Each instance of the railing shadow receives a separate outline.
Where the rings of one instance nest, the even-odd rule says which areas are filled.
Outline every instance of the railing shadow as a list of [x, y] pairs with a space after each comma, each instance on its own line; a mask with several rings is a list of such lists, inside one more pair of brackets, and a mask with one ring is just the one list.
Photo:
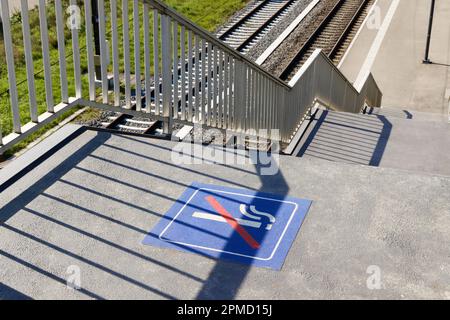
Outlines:
[[374, 115], [370, 117], [363, 117], [351, 114], [323, 111], [320, 117], [314, 121], [313, 128], [304, 141], [296, 155], [299, 157], [305, 157], [318, 158], [331, 161], [374, 166], [379, 166], [380, 164], [392, 131], [392, 125], [388, 119], [381, 115]]
[[[200, 179], [209, 179], [214, 178], [217, 182], [252, 190], [256, 192], [273, 193], [283, 196], [288, 194], [289, 188], [279, 169], [276, 175], [266, 176], [261, 173], [263, 166], [257, 164], [251, 175], [260, 178], [261, 188], [253, 188], [240, 180], [223, 175], [214, 176], [210, 171], [199, 170], [193, 166], [179, 166], [152, 156], [147, 151], [142, 153], [134, 149], [128, 150], [110, 143], [111, 133], [97, 132], [95, 136], [71, 154], [64, 155], [63, 161], [25, 189], [16, 197], [0, 208], [0, 229], [11, 233], [18, 237], [63, 256], [70, 258], [117, 279], [166, 299], [177, 299], [173, 295], [134, 277], [126, 272], [121, 272], [93, 258], [69, 249], [57, 242], [43, 237], [8, 222], [18, 212], [29, 215], [74, 236], [80, 236], [112, 249], [119, 254], [128, 256], [138, 263], [143, 263], [155, 266], [201, 285], [201, 289], [197, 295], [198, 299], [233, 299], [253, 266], [224, 261], [221, 257], [214, 261], [214, 266], [206, 280], [185, 270], [183, 266], [171, 264], [124, 245], [115, 242], [85, 229], [76, 222], [70, 222], [70, 215], [59, 217], [51, 211], [36, 207], [31, 203], [38, 197], [56, 205], [66, 207], [86, 215], [86, 218], [94, 219], [125, 228], [141, 236], [148, 231], [122, 219], [92, 209], [80, 203], [59, 196], [48, 189], [57, 183], [65, 188], [73, 188], [75, 193], [88, 193], [95, 198], [102, 198], [134, 209], [139, 213], [149, 213], [164, 220], [163, 212], [153, 211], [130, 200], [124, 200], [117, 196], [105, 193], [100, 188], [95, 190], [87, 185], [81, 185], [70, 180], [69, 172], [76, 174], [80, 173], [99, 178], [126, 189], [132, 188], [139, 192], [171, 202], [177, 201], [177, 199], [157, 190], [147, 190], [136, 184], [118, 179], [105, 170], [104, 164], [119, 167], [118, 173], [125, 171], [147, 176], [152, 179], [157, 179], [169, 186], [187, 187], [187, 185], [169, 176], [165, 176], [156, 170], [148, 172], [122, 162], [103, 157], [99, 149], [125, 153], [122, 157], [130, 156], [137, 160], [144, 159], [158, 165], [172, 166], [181, 173], [184, 171]], [[0, 257], [14, 262], [36, 272], [53, 281], [66, 285], [66, 279], [55, 275], [44, 267], [36, 264], [7, 250], [0, 250]], [[12, 288], [2, 295], [6, 298], [26, 299], [26, 295], [14, 294]], [[101, 295], [83, 288], [79, 291], [90, 298], [103, 299]], [[99, 169], [86, 168], [82, 162], [88, 160], [96, 166], [97, 161]], [[228, 243], [232, 243], [239, 235], [235, 233], [225, 239]], [[222, 237], [213, 230], [198, 230], [214, 236]], [[47, 161], [52, 155], [47, 153], [42, 160]], [[60, 152], [61, 148], [56, 148], [54, 152]], [[167, 153], [171, 149], [160, 149]], [[13, 184], [4, 189], [14, 188]], [[27, 177], [26, 172], [20, 178]], [[228, 165], [226, 170], [233, 170]], [[35, 163], [33, 169], [40, 165]]]
[[[32, 298], [8, 286], [7, 285], [0, 282], [0, 300], [32, 300]], [[1, 25], [1, 20], [0, 23]]]
[[[112, 276], [166, 299], [175, 299], [175, 297], [149, 285], [88, 258], [35, 235], [7, 223], [8, 220], [20, 211], [25, 211], [37, 217], [75, 232], [142, 260], [186, 277], [194, 281], [202, 283], [203, 279], [199, 278], [180, 269], [164, 263], [135, 251], [124, 247], [75, 227], [32, 209], [26, 207], [34, 200], [41, 195], [48, 197], [50, 196], [44, 192], [54, 184], [61, 181], [63, 176], [69, 172], [101, 146], [112, 136], [107, 133], [98, 133], [96, 136], [72, 154], [68, 155], [66, 159], [49, 172], [26, 189], [0, 209], [0, 230], [6, 230], [58, 253], [75, 259]], [[46, 270], [35, 265], [30, 262], [16, 256], [11, 253], [0, 249], [0, 256], [15, 262], [62, 284], [66, 285], [66, 280], [59, 277]], [[102, 297], [85, 289], [80, 289], [80, 292], [91, 298], [102, 299]]]

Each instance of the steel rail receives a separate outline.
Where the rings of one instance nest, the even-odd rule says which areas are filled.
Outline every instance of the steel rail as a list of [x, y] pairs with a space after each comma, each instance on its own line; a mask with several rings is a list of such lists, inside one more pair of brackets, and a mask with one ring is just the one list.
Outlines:
[[168, 16], [181, 22], [185, 25], [187, 29], [191, 30], [208, 42], [216, 46], [222, 50], [227, 54], [240, 62], [245, 64], [262, 74], [272, 81], [289, 91], [291, 89], [285, 82], [266, 70], [237, 51], [223, 42], [208, 31], [196, 25], [192, 22], [165, 4], [158, 1], [150, 0], [142, 0], [143, 2], [148, 4], [162, 13]]
[[[289, 77], [293, 70], [297, 67], [299, 63], [302, 59], [306, 51], [311, 48], [311, 45], [319, 38], [321, 33], [324, 29], [332, 20], [342, 7], [346, 0], [339, 0], [332, 9], [322, 21], [318, 27], [314, 31], [297, 52], [297, 54], [292, 58], [290, 62], [280, 75], [281, 80], [289, 80]], [[339, 37], [332, 50], [326, 55], [330, 58], [339, 49], [343, 42], [346, 38], [352, 27], [360, 15], [363, 11], [364, 7], [369, 3], [369, 0], [363, 0], [361, 4], [356, 11], [356, 12], [352, 17]]]
[[306, 41], [298, 51], [296, 55], [293, 57], [288, 65], [281, 74], [280, 79], [287, 80], [292, 70], [297, 66], [303, 55], [306, 50], [310, 48], [311, 44], [315, 41], [320, 33], [325, 27], [344, 3], [346, 0], [339, 0], [332, 9], [328, 15], [324, 18], [320, 24], [309, 37]]
[[219, 35], [219, 39], [223, 40], [222, 39], [227, 37], [239, 27], [243, 25], [249, 18], [253, 16], [268, 3], [269, 3], [270, 0], [265, 0], [256, 6], [246, 14], [239, 20], [234, 24], [228, 28], [225, 32]]
[[268, 25], [274, 21], [281, 13], [289, 7], [292, 3], [296, 1], [297, 0], [290, 0], [281, 8], [277, 11], [262, 25], [248, 37], [247, 38], [241, 45], [237, 47], [237, 50], [240, 51], [244, 49], [253, 39], [265, 29], [266, 29]]
[[370, 2], [370, 0], [364, 0], [354, 15], [351, 20], [347, 25], [344, 31], [328, 55], [331, 59], [335, 56], [337, 52], [349, 34], [353, 26], [357, 20], [358, 18], [362, 13], [364, 9]]

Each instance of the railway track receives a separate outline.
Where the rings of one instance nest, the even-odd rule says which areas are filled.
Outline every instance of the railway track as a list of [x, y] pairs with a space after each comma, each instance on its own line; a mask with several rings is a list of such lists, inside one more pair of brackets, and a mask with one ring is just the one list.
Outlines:
[[238, 51], [245, 54], [254, 46], [274, 27], [282, 20], [283, 20], [290, 11], [301, 0], [262, 0], [239, 20], [235, 22], [219, 35], [219, 39], [220, 39]]
[[319, 48], [332, 59], [334, 63], [338, 63], [344, 54], [368, 12], [373, 0], [339, 0], [317, 28], [300, 48], [287, 66], [282, 72], [280, 76], [282, 80], [288, 81], [293, 78], [298, 71], [315, 50]]

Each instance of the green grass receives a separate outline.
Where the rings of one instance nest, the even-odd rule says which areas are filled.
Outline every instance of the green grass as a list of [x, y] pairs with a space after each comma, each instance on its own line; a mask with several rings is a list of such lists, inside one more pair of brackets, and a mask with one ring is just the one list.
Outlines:
[[[243, 7], [250, 0], [166, 0], [165, 2], [176, 10], [202, 27], [212, 32], [220, 25], [224, 23], [232, 14]], [[26, 79], [26, 70], [23, 44], [21, 18], [17, 13], [12, 18], [11, 24], [13, 39], [15, 67], [19, 100], [20, 115], [22, 125], [30, 121], [28, 89]], [[43, 63], [41, 48], [39, 20], [37, 8], [30, 10], [30, 21], [35, 77], [35, 81], [39, 114], [46, 111], [44, 75], [42, 71]], [[12, 118], [8, 90], [9, 86], [8, 81], [3, 40], [3, 36], [0, 32], [0, 124], [3, 136], [12, 132]], [[61, 101], [59, 67], [54, 4], [54, 0], [48, 3], [47, 14], [52, 78], [53, 96], [55, 103]], [[71, 34], [69, 28], [65, 27], [67, 74], [67, 81], [69, 85], [69, 96], [75, 96], [71, 38]], [[79, 33], [83, 90], [83, 96], [87, 96], [87, 54], [85, 48], [84, 26]], [[52, 123], [43, 128], [7, 152], [7, 155], [15, 152], [22, 148], [76, 110], [71, 110]], [[105, 5], [107, 16], [107, 31], [111, 31], [110, 22], [109, 0], [105, 0]], [[133, 41], [132, 26], [132, 6], [130, 1], [130, 40]], [[141, 50], [143, 47], [143, 40], [142, 19], [141, 22]], [[123, 62], [123, 49], [120, 45], [119, 56]], [[131, 67], [134, 68], [134, 55], [131, 51]], [[122, 26], [120, 4], [119, 6], [119, 25]], [[69, 0], [63, 0], [63, 8], [67, 7]], [[141, 54], [141, 65], [142, 71], [144, 65], [143, 54]], [[119, 42], [122, 37], [122, 29], [119, 27]], [[85, 11], [81, 5], [81, 13]], [[107, 37], [111, 41], [110, 32]], [[64, 20], [68, 17], [66, 13]]]

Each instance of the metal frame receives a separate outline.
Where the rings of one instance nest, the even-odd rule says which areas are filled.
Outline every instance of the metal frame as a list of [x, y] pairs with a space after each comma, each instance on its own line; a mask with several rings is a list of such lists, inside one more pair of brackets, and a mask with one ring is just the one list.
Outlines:
[[[65, 97], [66, 83], [62, 78], [60, 84], [63, 93], [59, 104], [54, 105], [53, 100], [47, 31], [42, 30], [42, 47], [44, 58], [47, 112], [41, 115], [37, 115], [32, 61], [26, 56], [30, 106], [31, 122], [21, 127], [16, 84], [12, 41], [10, 31], [7, 0], [0, 0], [5, 38], [5, 46], [10, 87], [10, 96], [14, 127], [14, 133], [0, 139], [0, 154], [70, 108], [81, 105], [88, 106], [134, 115], [144, 112], [151, 113], [155, 120], [163, 121], [164, 133], [170, 133], [173, 123], [187, 124], [200, 123], [208, 127], [248, 134], [261, 132], [264, 137], [270, 136], [272, 129], [279, 129], [282, 142], [289, 142], [315, 102], [320, 101], [328, 107], [336, 110], [358, 112], [367, 104], [372, 107], [380, 107], [382, 94], [370, 73], [359, 89], [355, 88], [320, 50], [316, 50], [288, 85], [219, 40], [208, 32], [192, 23], [158, 0], [132, 0], [134, 22], [131, 30], [128, 22], [129, 0], [122, 0], [123, 35], [121, 40], [118, 33], [117, 10], [118, 0], [112, 0], [108, 13], [103, 0], [98, 0], [101, 79], [100, 97], [96, 95], [93, 30], [92, 20], [85, 16], [88, 65], [88, 88], [82, 88], [78, 30], [71, 31], [74, 59], [75, 85], [75, 97]], [[112, 50], [112, 60], [108, 55], [105, 18], [107, 14], [111, 16]], [[23, 28], [25, 47], [31, 47], [26, 13], [22, 13], [24, 23]], [[109, 101], [110, 88], [107, 73], [111, 65], [114, 76], [113, 101]], [[61, 22], [62, 10], [57, 8], [58, 42], [64, 41]], [[119, 71], [119, 45], [123, 44], [124, 72]], [[64, 55], [64, 47], [60, 46], [60, 76], [64, 76], [65, 61], [61, 59]], [[132, 105], [132, 94], [131, 89], [132, 77], [136, 79], [136, 103]], [[42, 28], [47, 25], [45, 6], [39, 9]], [[145, 111], [141, 102], [141, 80], [145, 80]], [[143, 49], [140, 42], [140, 23], [149, 31], [144, 34]], [[85, 0], [85, 15], [92, 14], [91, 0]], [[142, 79], [140, 60], [145, 53], [144, 79]], [[130, 69], [131, 50], [134, 50], [134, 70]], [[83, 97], [83, 89], [89, 89], [89, 98]], [[124, 93], [119, 89], [122, 80], [125, 84]], [[143, 22], [139, 13], [143, 7]], [[134, 35], [131, 43], [130, 31]], [[77, 0], [70, 0], [73, 5]]]

